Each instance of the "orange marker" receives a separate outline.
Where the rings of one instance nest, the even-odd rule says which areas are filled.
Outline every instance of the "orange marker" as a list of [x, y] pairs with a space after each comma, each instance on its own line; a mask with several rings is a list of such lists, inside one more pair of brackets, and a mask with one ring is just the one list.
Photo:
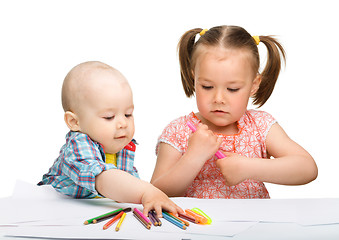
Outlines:
[[196, 219], [196, 221], [197, 219], [199, 223], [206, 224], [208, 223], [208, 219], [201, 215], [196, 213], [189, 209], [187, 209], [186, 208], [185, 213], [188, 215]]
[[183, 219], [179, 217], [176, 217], [173, 213], [169, 212], [168, 212], [172, 217], [180, 221], [187, 226], [189, 226], [189, 223]]
[[198, 219], [197, 221], [194, 217], [191, 216], [189, 216], [186, 214], [178, 213], [178, 216], [183, 219], [187, 220], [193, 223], [198, 223]]
[[103, 230], [106, 230], [108, 228], [122, 216], [124, 212], [122, 210], [121, 212], [109, 221], [103, 226]]

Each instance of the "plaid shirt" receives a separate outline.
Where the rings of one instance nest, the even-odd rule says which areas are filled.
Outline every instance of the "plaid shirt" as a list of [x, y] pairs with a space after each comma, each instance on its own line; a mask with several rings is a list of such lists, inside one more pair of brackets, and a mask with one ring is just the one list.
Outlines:
[[100, 144], [92, 140], [85, 133], [70, 131], [66, 136], [66, 144], [62, 146], [59, 157], [57, 158], [47, 174], [43, 175], [43, 179], [37, 184], [39, 185], [50, 184], [58, 191], [66, 195], [76, 198], [91, 198], [100, 196], [95, 187], [95, 177], [103, 171], [111, 169], [119, 169], [127, 172], [134, 176], [139, 178], [138, 172], [134, 166], [135, 144], [134, 138], [124, 149], [117, 153], [117, 167], [112, 164], [105, 163], [105, 159], [106, 159], [104, 151]]

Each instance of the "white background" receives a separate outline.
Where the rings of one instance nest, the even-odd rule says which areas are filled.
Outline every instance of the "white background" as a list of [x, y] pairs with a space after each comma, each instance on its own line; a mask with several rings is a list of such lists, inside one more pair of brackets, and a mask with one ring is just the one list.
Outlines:
[[[12, 0], [0, 2], [0, 102], [1, 106], [0, 129], [1, 142], [0, 165], [0, 197], [10, 196], [17, 179], [36, 184], [47, 171], [57, 156], [68, 130], [64, 123], [60, 97], [62, 82], [68, 71], [78, 63], [90, 60], [102, 61], [120, 70], [128, 79], [134, 92], [136, 130], [135, 137], [139, 143], [135, 163], [142, 179], [149, 181], [157, 159], [154, 151], [157, 139], [164, 127], [173, 119], [196, 110], [194, 99], [186, 99], [181, 84], [176, 47], [180, 36], [186, 31], [195, 27], [208, 28], [219, 25], [240, 25], [253, 35], [277, 35], [287, 52], [287, 62], [271, 98], [261, 109], [272, 114], [289, 135], [293, 139], [310, 152], [318, 164], [319, 174], [315, 182], [302, 186], [282, 186], [266, 184], [272, 198], [339, 197], [339, 159], [338, 155], [339, 141], [338, 101], [339, 33], [338, 28], [339, 18], [335, 1], [196, 1], [83, 1], [46, 1], [20, 1]], [[261, 56], [264, 63], [266, 50], [259, 44]]]

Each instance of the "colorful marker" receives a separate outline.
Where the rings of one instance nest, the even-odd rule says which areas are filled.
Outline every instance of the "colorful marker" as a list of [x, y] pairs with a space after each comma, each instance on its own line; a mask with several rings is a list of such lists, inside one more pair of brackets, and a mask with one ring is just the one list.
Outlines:
[[205, 217], [206, 219], [207, 217], [208, 222], [207, 220], [207, 224], [211, 224], [212, 223], [212, 219], [205, 213], [200, 209], [198, 208], [195, 208], [191, 209], [192, 211], [201, 215]]
[[121, 208], [116, 210], [115, 210], [105, 214], [103, 214], [94, 218], [87, 220], [83, 223], [86, 225], [92, 223], [96, 223], [99, 221], [97, 220], [106, 219], [116, 215], [122, 211], [123, 209]]
[[[191, 132], [195, 132], [196, 130], [196, 128], [192, 122], [188, 121], [187, 122], [187, 126], [193, 131]], [[216, 156], [220, 159], [227, 157], [222, 153], [222, 152], [218, 150], [215, 154], [215, 156]]]
[[149, 225], [153, 225], [152, 224], [148, 218], [139, 210], [136, 208], [134, 208], [134, 211], [138, 213]]
[[208, 220], [207, 218], [189, 209], [187, 209], [186, 208], [185, 213], [188, 215], [193, 217], [199, 221], [200, 222], [198, 223], [207, 224]]
[[194, 217], [190, 216], [187, 215], [182, 213], [178, 213], [178, 216], [183, 219], [184, 219], [193, 223], [198, 223], [198, 219], [197, 221]]
[[179, 218], [181, 217], [176, 217], [173, 213], [169, 212], [168, 213], [169, 215], [176, 220], [180, 221], [181, 222], [187, 226], [189, 226], [189, 223], [183, 219]]
[[164, 219], [165, 219], [171, 223], [182, 229], [186, 230], [187, 228], [187, 226], [181, 222], [178, 221], [171, 217], [167, 212], [163, 212], [163, 214], [162, 214]]
[[152, 209], [151, 213], [154, 218], [158, 224], [159, 227], [160, 225], [161, 227], [162, 223], [158, 217], [155, 211], [153, 210]]
[[124, 212], [122, 210], [121, 212], [109, 221], [103, 226], [103, 230], [106, 230], [108, 228], [122, 216]]
[[124, 211], [115, 229], [115, 231], [119, 231], [122, 223], [124, 221], [126, 214]]
[[133, 214], [136, 219], [139, 220], [139, 221], [143, 226], [149, 230], [151, 227], [151, 223], [148, 223], [148, 221], [144, 221], [146, 220], [141, 216], [140, 215], [137, 211], [135, 211], [136, 209], [136, 207], [133, 211]]

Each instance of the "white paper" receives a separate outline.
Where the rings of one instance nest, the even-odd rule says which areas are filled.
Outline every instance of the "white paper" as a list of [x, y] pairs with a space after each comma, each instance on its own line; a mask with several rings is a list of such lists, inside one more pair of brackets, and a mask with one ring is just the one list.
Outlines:
[[[233, 236], [243, 231], [256, 224], [256, 222], [240, 222], [236, 223], [215, 221], [209, 226], [193, 224], [186, 230], [181, 229], [163, 219], [163, 223], [161, 227], [153, 227], [149, 230], [145, 229], [133, 216], [131, 212], [127, 213], [126, 218], [120, 231], [116, 233], [113, 226], [107, 230], [102, 230], [103, 222], [96, 224], [83, 225], [84, 221], [91, 218], [116, 209], [129, 207], [142, 209], [142, 206], [137, 204], [117, 203], [109, 199], [74, 199], [49, 191], [52, 189], [47, 186], [42, 188], [18, 181], [12, 198], [0, 199], [0, 211], [3, 213], [0, 217], [0, 226], [5, 230], [5, 234], [9, 236], [15, 236], [59, 238], [109, 238], [113, 232], [115, 237], [120, 238], [141, 238], [150, 239], [154, 237], [159, 239], [159, 235], [168, 237], [177, 237], [180, 239], [184, 236], [192, 234], [200, 234], [212, 236]], [[185, 208], [193, 208], [193, 205], [189, 206], [192, 199], [178, 199], [184, 202]]]
[[296, 223], [307, 226], [308, 225], [334, 224], [339, 223], [339, 199], [207, 199], [172, 198], [173, 201], [183, 208], [188, 208], [197, 207], [201, 209], [215, 221], [246, 221], [269, 222], [275, 222]]
[[141, 205], [136, 204], [118, 203], [108, 199], [74, 199], [61, 195], [49, 186], [40, 187], [18, 182], [12, 198], [6, 198], [0, 199], [0, 227], [2, 234], [9, 236], [16, 236], [69, 239], [73, 238], [94, 239], [116, 238], [125, 239], [129, 238], [138, 239], [175, 239], [192, 238], [192, 236], [200, 236], [231, 237], [244, 231], [260, 222], [283, 223], [296, 223], [304, 225], [339, 224], [339, 199], [286, 199], [282, 200], [276, 199], [248, 199], [244, 200], [210, 199], [178, 198], [171, 199], [184, 209], [197, 207], [201, 209], [212, 218], [212, 225], [198, 225], [191, 223], [187, 230], [183, 230], [162, 219], [163, 224], [160, 228], [152, 226], [151, 230], [147, 230], [134, 218], [132, 212], [128, 213], [120, 231], [115, 233], [115, 225], [106, 230], [102, 230], [103, 223], [84, 225], [84, 221], [119, 208], [129, 207], [142, 209]]

